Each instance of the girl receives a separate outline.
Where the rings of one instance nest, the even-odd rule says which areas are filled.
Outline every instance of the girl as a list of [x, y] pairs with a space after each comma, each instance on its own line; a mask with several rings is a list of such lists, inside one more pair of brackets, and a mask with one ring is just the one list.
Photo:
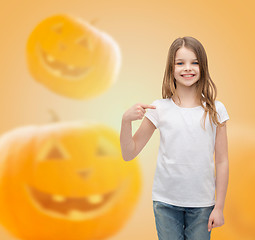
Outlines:
[[[157, 99], [150, 105], [138, 103], [133, 106], [123, 114], [120, 138], [122, 156], [125, 161], [129, 161], [135, 158], [145, 146], [157, 127], [160, 132], [160, 143], [157, 162], [152, 191], [153, 208], [157, 233], [159, 240], [177, 240], [181, 239], [192, 240], [205, 240], [210, 239], [212, 228], [224, 225], [223, 211], [228, 182], [228, 153], [226, 123], [229, 117], [224, 104], [216, 99], [217, 89], [209, 74], [206, 53], [201, 43], [193, 37], [183, 37], [175, 40], [170, 47], [168, 54], [162, 89], [163, 99]], [[141, 119], [145, 116], [139, 128], [132, 138], [132, 121]], [[218, 197], [215, 202], [215, 189]], [[215, 150], [215, 166], [213, 157]], [[216, 165], [216, 178], [215, 175], [215, 167]]]

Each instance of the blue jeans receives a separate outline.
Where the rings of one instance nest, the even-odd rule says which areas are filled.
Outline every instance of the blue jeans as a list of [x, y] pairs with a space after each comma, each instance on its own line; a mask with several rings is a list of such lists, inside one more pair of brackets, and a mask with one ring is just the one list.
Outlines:
[[208, 225], [209, 217], [215, 205], [208, 207], [181, 207], [172, 205], [162, 202], [153, 200], [153, 208], [158, 238], [160, 240], [210, 240], [211, 232], [212, 231], [208, 232]]

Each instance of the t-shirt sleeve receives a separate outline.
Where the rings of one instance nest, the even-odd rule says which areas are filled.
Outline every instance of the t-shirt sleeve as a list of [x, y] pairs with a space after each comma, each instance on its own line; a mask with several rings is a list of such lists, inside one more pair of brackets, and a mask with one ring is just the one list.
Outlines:
[[156, 109], [147, 108], [146, 111], [145, 115], [144, 116], [148, 118], [155, 126], [157, 129], [159, 125], [158, 109], [158, 100], [154, 100], [156, 101], [153, 101], [150, 105], [156, 106]]
[[222, 123], [227, 120], [229, 120], [229, 116], [225, 107], [223, 103], [219, 101], [216, 103], [218, 104], [218, 108], [217, 111], [219, 115], [219, 122]]

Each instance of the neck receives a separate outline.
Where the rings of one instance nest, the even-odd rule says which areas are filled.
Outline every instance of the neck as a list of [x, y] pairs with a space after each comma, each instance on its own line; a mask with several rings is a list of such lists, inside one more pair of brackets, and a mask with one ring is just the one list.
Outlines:
[[172, 97], [175, 102], [179, 103], [179, 100], [177, 96], [178, 95], [181, 101], [181, 103], [184, 103], [199, 104], [199, 98], [197, 96], [196, 88], [186, 87], [180, 87], [180, 86], [176, 88], [176, 93], [178, 93], [172, 96]]

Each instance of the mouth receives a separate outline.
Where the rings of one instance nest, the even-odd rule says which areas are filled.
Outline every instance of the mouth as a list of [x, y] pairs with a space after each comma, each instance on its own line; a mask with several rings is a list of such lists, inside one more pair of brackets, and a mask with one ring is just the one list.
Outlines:
[[129, 181], [124, 181], [116, 190], [109, 191], [103, 194], [95, 194], [83, 197], [69, 197], [61, 195], [55, 195], [43, 192], [34, 187], [26, 185], [26, 189], [27, 191], [37, 208], [46, 213], [55, 217], [63, 218], [74, 221], [78, 221], [95, 218], [95, 217], [100, 215], [110, 209], [112, 205], [116, 203], [123, 193], [127, 187]]
[[77, 67], [73, 65], [64, 63], [60, 61], [59, 61], [53, 56], [48, 53], [41, 48], [38, 43], [38, 54], [40, 57], [41, 62], [46, 69], [50, 72], [57, 77], [60, 77], [65, 78], [68, 80], [72, 80], [72, 81], [80, 78], [84, 78], [92, 69], [92, 67]]
[[183, 78], [187, 79], [191, 79], [196, 75], [194, 74], [185, 74], [180, 76], [184, 77]]

